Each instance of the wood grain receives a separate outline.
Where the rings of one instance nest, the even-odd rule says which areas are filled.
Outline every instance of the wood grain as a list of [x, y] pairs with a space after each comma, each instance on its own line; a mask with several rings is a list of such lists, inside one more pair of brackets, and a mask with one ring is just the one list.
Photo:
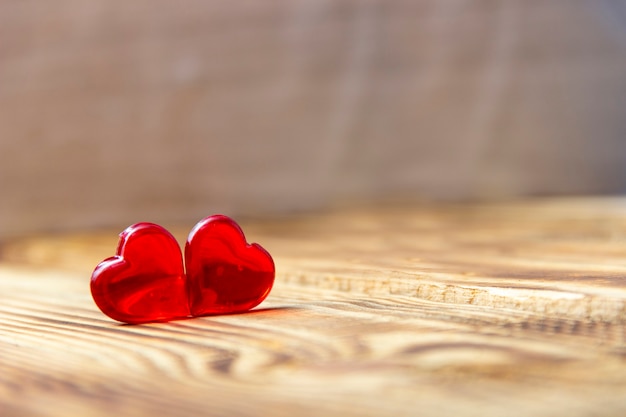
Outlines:
[[[500, 416], [620, 416], [626, 413], [626, 199], [567, 199], [530, 201], [496, 205], [395, 206], [339, 210], [290, 218], [242, 222], [250, 240], [260, 242], [274, 255], [277, 266], [277, 284], [267, 301], [250, 313], [135, 326], [114, 323], [97, 310], [88, 291], [89, 276], [94, 265], [114, 251], [119, 230], [38, 236], [3, 243], [0, 264], [0, 416], [218, 415], [247, 416], [341, 415]], [[172, 229], [182, 241], [192, 224]]]

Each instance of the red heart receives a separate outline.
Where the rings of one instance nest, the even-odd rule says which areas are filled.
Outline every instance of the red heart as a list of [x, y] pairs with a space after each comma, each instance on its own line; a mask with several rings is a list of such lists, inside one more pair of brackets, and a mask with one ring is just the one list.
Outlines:
[[91, 290], [94, 301], [105, 314], [116, 320], [129, 323], [138, 323], [154, 321], [164, 321], [189, 315], [186, 290], [186, 282], [180, 249], [174, 237], [163, 227], [150, 223], [139, 223], [129, 227], [121, 233], [116, 256], [106, 259], [95, 268], [91, 281]]
[[185, 260], [187, 271], [189, 303], [192, 316], [241, 312], [249, 310], [263, 301], [269, 293], [273, 285], [275, 272], [274, 264], [271, 255], [258, 244], [248, 244], [240, 227], [229, 217], [221, 215], [214, 215], [201, 220], [190, 232], [185, 249]]
[[91, 291], [97, 306], [107, 315], [116, 320], [129, 323], [140, 323], [154, 321], [165, 321], [181, 317], [244, 312], [263, 302], [273, 286], [275, 269], [271, 256], [258, 244], [247, 244], [242, 229], [231, 219], [223, 215], [208, 216], [198, 223], [190, 233], [185, 250], [187, 274], [183, 270], [181, 251], [174, 237], [162, 227], [151, 223], [139, 223], [129, 227], [121, 234], [116, 256], [106, 259], [97, 266], [92, 274]]

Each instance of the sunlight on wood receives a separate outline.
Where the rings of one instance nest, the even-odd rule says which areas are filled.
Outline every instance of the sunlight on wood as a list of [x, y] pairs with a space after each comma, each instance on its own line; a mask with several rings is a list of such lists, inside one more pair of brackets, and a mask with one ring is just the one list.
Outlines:
[[[249, 239], [261, 243], [273, 254], [277, 267], [277, 284], [267, 300], [251, 313], [133, 326], [117, 324], [98, 311], [89, 294], [89, 277], [95, 264], [115, 251], [118, 231], [97, 231], [82, 234], [38, 236], [5, 242], [0, 251], [0, 410], [1, 416], [217, 415], [270, 416], [355, 415], [561, 416], [618, 415], [626, 414], [626, 205], [622, 199], [556, 199], [489, 205], [452, 205], [394, 206], [338, 210], [312, 215], [266, 221], [241, 222]], [[191, 225], [181, 225], [174, 233], [181, 242]]]

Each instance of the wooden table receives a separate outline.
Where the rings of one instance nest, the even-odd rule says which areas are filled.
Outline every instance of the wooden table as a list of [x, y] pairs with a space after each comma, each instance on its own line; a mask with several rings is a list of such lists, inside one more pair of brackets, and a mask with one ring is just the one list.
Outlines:
[[[25, 238], [3, 243], [0, 264], [0, 416], [218, 415], [223, 416], [353, 416], [621, 416], [626, 415], [626, 199], [556, 199], [485, 205], [451, 205], [393, 206], [340, 210], [284, 219], [242, 222], [249, 239], [263, 244], [274, 256], [277, 266], [277, 284], [267, 300], [251, 313], [142, 325], [122, 325], [107, 318], [95, 307], [89, 292], [89, 278], [94, 265], [114, 252], [119, 230]], [[173, 230], [182, 242], [192, 224]]]

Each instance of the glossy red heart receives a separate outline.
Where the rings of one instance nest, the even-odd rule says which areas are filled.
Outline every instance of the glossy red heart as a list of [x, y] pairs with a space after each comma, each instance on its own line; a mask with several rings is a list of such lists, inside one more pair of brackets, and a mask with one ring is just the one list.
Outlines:
[[186, 288], [186, 281], [180, 248], [174, 237], [163, 227], [150, 223], [139, 223], [129, 227], [121, 233], [116, 256], [106, 259], [95, 268], [91, 280], [91, 290], [94, 301], [105, 314], [116, 320], [128, 323], [139, 323], [155, 321], [164, 321], [189, 316]]
[[254, 307], [265, 299], [273, 286], [275, 271], [273, 260], [267, 251], [257, 244], [248, 244], [240, 227], [230, 218], [220, 215], [204, 218], [191, 231], [185, 248], [186, 274], [183, 267], [181, 251], [174, 237], [162, 227], [151, 223], [139, 223], [131, 226], [121, 233], [116, 256], [106, 259], [95, 268], [91, 281], [91, 293], [98, 307], [107, 315], [116, 320], [129, 323], [139, 323], [170, 320], [183, 317], [244, 312]]
[[240, 227], [229, 217], [221, 215], [214, 215], [201, 220], [190, 233], [185, 248], [185, 262], [187, 270], [187, 282], [191, 315], [195, 316], [241, 312], [249, 310], [263, 301], [269, 293], [274, 283], [275, 267], [271, 255], [258, 244], [248, 244]]

